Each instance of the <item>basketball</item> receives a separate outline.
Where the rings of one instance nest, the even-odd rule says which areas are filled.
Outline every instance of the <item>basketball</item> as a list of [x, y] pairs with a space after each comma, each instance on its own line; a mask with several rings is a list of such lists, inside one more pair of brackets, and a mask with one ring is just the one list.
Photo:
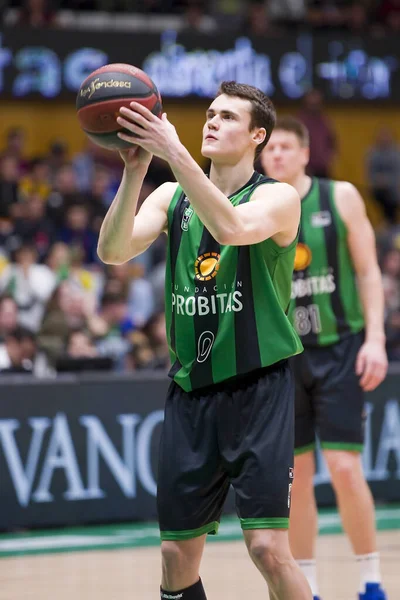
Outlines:
[[132, 101], [138, 102], [149, 109], [152, 113], [160, 117], [162, 113], [162, 104], [161, 97], [154, 83], [147, 74], [137, 67], [127, 64], [118, 63], [106, 65], [92, 72], [82, 83], [77, 95], [76, 106], [78, 119], [81, 127], [87, 136], [98, 145], [111, 150], [119, 150], [128, 148], [133, 146], [119, 138], [117, 133], [122, 130], [132, 136], [131, 132], [124, 130], [116, 121], [121, 107], [125, 106], [129, 108]]

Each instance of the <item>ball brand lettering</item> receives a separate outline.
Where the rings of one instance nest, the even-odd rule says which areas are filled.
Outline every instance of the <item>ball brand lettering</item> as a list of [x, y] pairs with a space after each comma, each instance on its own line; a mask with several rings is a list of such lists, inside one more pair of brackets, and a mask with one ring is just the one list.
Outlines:
[[232, 311], [239, 312], [243, 309], [243, 304], [240, 299], [242, 296], [241, 292], [237, 291], [231, 293], [225, 293], [213, 294], [209, 296], [190, 296], [186, 297], [179, 294], [172, 294], [172, 310], [181, 315], [193, 316], [195, 315], [204, 316], [210, 314], [224, 314]]
[[88, 87], [81, 89], [80, 93], [81, 97], [89, 99], [95, 94], [97, 90], [105, 88], [131, 88], [131, 81], [123, 81], [111, 79], [112, 80], [100, 82], [98, 77], [96, 79], [91, 82]]

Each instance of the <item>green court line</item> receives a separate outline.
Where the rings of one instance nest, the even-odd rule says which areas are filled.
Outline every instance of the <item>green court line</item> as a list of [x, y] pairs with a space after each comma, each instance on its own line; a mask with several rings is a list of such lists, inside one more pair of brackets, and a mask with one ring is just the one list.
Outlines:
[[[156, 523], [122, 523], [108, 525], [64, 528], [49, 530], [38, 530], [21, 533], [12, 533], [0, 534], [0, 558], [52, 553], [77, 552], [95, 550], [106, 550], [155, 546], [160, 544], [159, 530]], [[233, 516], [225, 516], [221, 521], [218, 535], [208, 537], [208, 542], [213, 543], [241, 540], [242, 536], [239, 519]], [[376, 508], [376, 518], [378, 530], [400, 529], [400, 505], [390, 505]], [[320, 534], [337, 534], [342, 532], [339, 516], [335, 509], [324, 509], [319, 512], [319, 528]]]

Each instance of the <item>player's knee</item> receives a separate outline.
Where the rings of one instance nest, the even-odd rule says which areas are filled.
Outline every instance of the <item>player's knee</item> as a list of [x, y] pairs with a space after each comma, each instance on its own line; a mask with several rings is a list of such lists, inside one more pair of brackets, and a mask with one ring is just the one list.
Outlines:
[[161, 551], [163, 567], [164, 571], [167, 572], [184, 571], [191, 568], [191, 565], [195, 563], [197, 559], [197, 553], [190, 543], [186, 542], [170, 541], [163, 541], [161, 545]]
[[162, 558], [163, 568], [166, 572], [177, 571], [185, 568], [187, 560], [187, 557], [180, 545], [176, 542], [172, 541], [163, 541], [161, 545], [161, 552]]
[[261, 535], [256, 535], [247, 543], [249, 553], [253, 561], [268, 579], [272, 579], [279, 574], [282, 569], [290, 559], [290, 554], [286, 540], [283, 541], [282, 532], [264, 531]]
[[328, 465], [334, 488], [346, 489], [347, 490], [358, 489], [362, 472], [359, 455], [343, 452], [336, 456], [330, 456], [328, 459]]

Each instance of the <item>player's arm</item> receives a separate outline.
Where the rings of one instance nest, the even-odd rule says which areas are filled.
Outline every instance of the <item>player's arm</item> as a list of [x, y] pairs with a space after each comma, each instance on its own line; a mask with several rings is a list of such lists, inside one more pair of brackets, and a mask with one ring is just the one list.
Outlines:
[[[167, 227], [167, 212], [169, 203], [176, 188], [177, 183], [166, 183], [162, 185], [149, 195], [136, 215], [138, 198], [147, 170], [149, 161], [141, 163], [136, 160], [130, 165], [124, 157], [126, 164], [119, 189], [105, 217], [100, 230], [97, 252], [100, 259], [107, 264], [121, 264], [144, 252], [151, 244]], [[139, 150], [133, 150], [134, 154]]]
[[300, 200], [296, 190], [291, 186], [281, 183], [260, 186], [256, 189], [250, 202], [234, 207], [225, 194], [220, 191], [206, 176], [183, 146], [175, 157], [169, 161], [171, 169], [188, 197], [197, 215], [216, 240], [222, 245], [246, 245], [258, 243], [270, 237], [281, 236], [282, 245], [289, 244], [296, 236], [300, 215]]
[[274, 191], [266, 191], [267, 186], [261, 186], [254, 195], [254, 201], [237, 208], [233, 207], [227, 196], [212, 183], [180, 141], [175, 129], [164, 114], [161, 120], [156, 117], [146, 108], [137, 103], [131, 102], [132, 110], [125, 107], [120, 108], [121, 116], [116, 119], [120, 125], [140, 138], [132, 136], [122, 132], [118, 134], [121, 139], [137, 144], [167, 161], [199, 218], [220, 245], [246, 245], [260, 242], [270, 237], [279, 236], [279, 241], [285, 246], [285, 236], [293, 240], [297, 231], [300, 209], [300, 201], [297, 193], [292, 187], [285, 184], [275, 184], [270, 186]]
[[364, 313], [366, 334], [365, 342], [358, 356], [356, 368], [358, 374], [362, 376], [360, 382], [363, 388], [367, 391], [374, 389], [385, 377], [387, 370], [387, 360], [385, 348], [384, 317], [384, 298], [381, 274], [378, 264], [374, 231], [367, 216], [364, 203], [360, 195], [354, 186], [346, 182], [338, 182], [335, 187], [335, 200], [339, 213], [347, 228], [348, 235], [347, 240], [350, 253], [357, 277], [359, 291]]

